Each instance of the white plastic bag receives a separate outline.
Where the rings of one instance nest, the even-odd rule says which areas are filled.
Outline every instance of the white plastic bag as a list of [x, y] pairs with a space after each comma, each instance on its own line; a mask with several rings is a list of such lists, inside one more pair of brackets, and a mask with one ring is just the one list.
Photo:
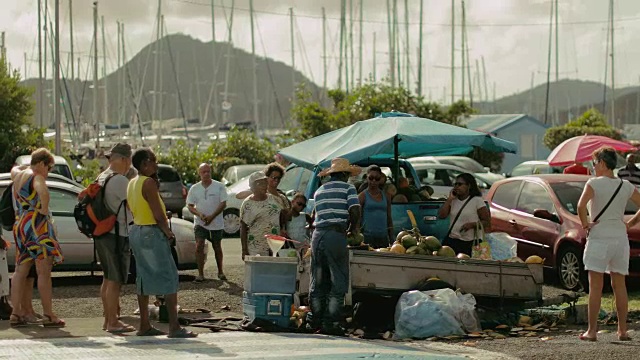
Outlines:
[[468, 333], [478, 332], [482, 331], [479, 319], [475, 308], [476, 306], [476, 302], [475, 297], [471, 294], [462, 294], [457, 291], [457, 296], [460, 301], [461, 305], [461, 310], [459, 314], [458, 318], [461, 323], [464, 330]]
[[[395, 319], [395, 331], [394, 338], [398, 339], [413, 338], [425, 338], [433, 336], [437, 336], [460, 335], [464, 334], [459, 321], [454, 315], [454, 309], [446, 302], [452, 298], [448, 295], [438, 297], [436, 293], [442, 290], [435, 290], [426, 292], [414, 291], [406, 292], [402, 294], [396, 306]], [[453, 291], [449, 289], [443, 289], [452, 292], [459, 303]]]
[[493, 260], [501, 261], [502, 260], [507, 260], [517, 256], [517, 244], [516, 240], [512, 238], [509, 234], [503, 232], [485, 233], [485, 241], [489, 243], [491, 250], [491, 256]]

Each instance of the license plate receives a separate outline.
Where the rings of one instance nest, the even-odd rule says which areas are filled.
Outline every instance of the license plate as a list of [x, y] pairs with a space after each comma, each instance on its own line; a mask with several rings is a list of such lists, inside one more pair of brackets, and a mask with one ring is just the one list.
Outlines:
[[161, 192], [160, 195], [161, 197], [166, 198], [172, 197], [172, 193], [170, 192]]

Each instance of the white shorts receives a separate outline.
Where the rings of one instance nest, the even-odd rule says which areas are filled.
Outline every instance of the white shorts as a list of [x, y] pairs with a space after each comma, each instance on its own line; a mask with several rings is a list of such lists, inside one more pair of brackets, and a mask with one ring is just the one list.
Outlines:
[[629, 271], [629, 263], [630, 249], [628, 239], [625, 237], [624, 239], [618, 238], [610, 238], [604, 239], [600, 238], [596, 240], [587, 240], [586, 247], [583, 256], [583, 261], [585, 270], [603, 273], [618, 273], [624, 275], [628, 275]]

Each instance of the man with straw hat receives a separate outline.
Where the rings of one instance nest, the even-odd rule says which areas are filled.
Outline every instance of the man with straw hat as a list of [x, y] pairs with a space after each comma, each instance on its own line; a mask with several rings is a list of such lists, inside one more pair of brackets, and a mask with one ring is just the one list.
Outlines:
[[360, 167], [351, 165], [347, 159], [337, 158], [332, 160], [330, 167], [320, 172], [319, 177], [330, 176], [330, 179], [315, 192], [315, 229], [312, 236], [311, 245], [312, 254], [311, 267], [310, 302], [312, 313], [309, 326], [313, 329], [327, 334], [344, 335], [344, 331], [340, 324], [342, 319], [344, 301], [344, 297], [348, 290], [349, 270], [347, 243], [347, 233], [359, 234], [359, 224], [361, 212], [356, 189], [353, 185], [347, 183], [348, 177], [358, 175], [361, 171]]

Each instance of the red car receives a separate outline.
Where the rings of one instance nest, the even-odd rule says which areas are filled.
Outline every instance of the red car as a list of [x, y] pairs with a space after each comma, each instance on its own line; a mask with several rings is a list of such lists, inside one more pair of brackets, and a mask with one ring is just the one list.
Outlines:
[[[492, 229], [496, 232], [504, 232], [510, 234], [518, 243], [517, 253], [520, 258], [525, 259], [531, 255], [537, 255], [545, 259], [544, 265], [557, 271], [561, 285], [567, 289], [576, 290], [583, 287], [587, 289], [587, 277], [581, 260], [586, 240], [586, 233], [582, 228], [577, 213], [577, 204], [586, 183], [590, 177], [585, 175], [546, 174], [510, 178], [494, 183], [486, 196], [491, 212]], [[637, 226], [629, 230], [630, 252], [630, 276], [640, 276], [640, 227]], [[629, 201], [625, 212], [627, 221], [639, 209]]]

